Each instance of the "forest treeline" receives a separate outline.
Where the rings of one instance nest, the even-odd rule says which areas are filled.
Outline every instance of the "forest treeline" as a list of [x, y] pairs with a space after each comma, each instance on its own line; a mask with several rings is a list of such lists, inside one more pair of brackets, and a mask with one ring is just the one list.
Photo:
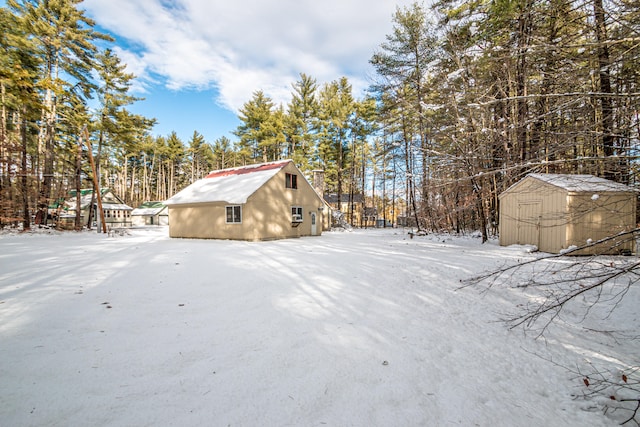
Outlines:
[[291, 101], [278, 105], [258, 87], [239, 112], [240, 126], [232, 132], [235, 137], [207, 141], [196, 130], [187, 142], [175, 135], [151, 136], [154, 120], [131, 113], [127, 108], [140, 100], [129, 93], [135, 78], [109, 47], [111, 38], [94, 30], [95, 23], [84, 14], [80, 0], [7, 0], [7, 7], [0, 8], [0, 78], [1, 100], [0, 147], [0, 226], [19, 223], [28, 229], [32, 217], [76, 189], [90, 187], [93, 174], [86, 158], [88, 137], [98, 166], [96, 173], [101, 187], [110, 187], [132, 207], [149, 200], [162, 200], [214, 169], [292, 157], [305, 174], [315, 169], [325, 170], [326, 190], [346, 202], [358, 194], [367, 194], [367, 205], [377, 207], [381, 218], [398, 206], [422, 230], [481, 230], [485, 239], [497, 228], [498, 194], [529, 172], [593, 174], [631, 185], [638, 183], [637, 150], [640, 131], [640, 2], [636, 0], [551, 0], [439, 1], [428, 7], [419, 3], [397, 9], [392, 18], [393, 28], [369, 59], [374, 71], [368, 93], [355, 97], [347, 77], [324, 83], [303, 72], [292, 86]]

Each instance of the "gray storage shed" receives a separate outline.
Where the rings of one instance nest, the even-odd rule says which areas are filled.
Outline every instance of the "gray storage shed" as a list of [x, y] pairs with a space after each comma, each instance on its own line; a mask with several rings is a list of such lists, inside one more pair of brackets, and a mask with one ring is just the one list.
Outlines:
[[620, 254], [635, 252], [635, 242], [632, 236], [625, 236], [605, 244], [597, 245], [591, 244], [601, 239], [634, 229], [636, 225], [636, 212], [637, 192], [631, 187], [591, 175], [530, 174], [500, 194], [500, 221], [499, 225], [500, 245], [524, 244], [535, 245], [542, 251], [552, 253], [560, 253], [565, 250], [586, 245], [591, 246], [572, 254], [581, 255], [601, 253]]

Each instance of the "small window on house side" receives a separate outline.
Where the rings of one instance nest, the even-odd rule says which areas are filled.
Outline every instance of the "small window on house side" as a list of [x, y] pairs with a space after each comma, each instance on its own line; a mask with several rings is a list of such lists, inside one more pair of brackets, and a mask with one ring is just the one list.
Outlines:
[[303, 211], [302, 207], [298, 206], [292, 206], [291, 210], [292, 216], [292, 221], [295, 222], [303, 222]]
[[234, 206], [226, 206], [226, 223], [241, 223], [242, 221], [241, 207], [240, 205], [236, 205]]
[[297, 176], [296, 174], [292, 174], [286, 173], [285, 178], [285, 184], [286, 188], [297, 189]]

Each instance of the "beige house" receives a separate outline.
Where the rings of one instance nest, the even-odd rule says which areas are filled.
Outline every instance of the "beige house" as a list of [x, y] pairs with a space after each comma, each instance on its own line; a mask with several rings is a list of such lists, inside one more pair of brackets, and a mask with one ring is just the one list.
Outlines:
[[158, 225], [168, 225], [168, 208], [162, 202], [156, 201], [151, 201], [144, 203], [137, 208], [133, 209], [131, 213], [132, 224], [135, 226]]
[[169, 207], [169, 233], [171, 237], [246, 240], [254, 241], [318, 235], [322, 233], [323, 216], [327, 211], [322, 199], [291, 160], [286, 160], [215, 171], [195, 182], [163, 203]]
[[325, 201], [333, 210], [342, 212], [344, 219], [352, 226], [360, 227], [365, 225], [363, 223], [364, 217], [364, 197], [362, 193], [353, 194], [353, 198], [349, 193], [342, 193], [338, 202], [338, 193], [328, 193], [323, 195]]
[[[130, 227], [132, 224], [131, 213], [133, 208], [127, 205], [111, 190], [103, 187], [100, 191], [101, 197], [101, 202], [104, 214], [105, 223], [108, 228]], [[91, 210], [92, 218], [92, 224], [96, 225], [98, 220], [97, 209], [98, 205], [95, 197], [93, 197], [94, 189], [81, 189], [80, 195], [81, 223], [85, 226], [89, 221], [89, 213]], [[70, 193], [71, 198], [65, 202], [64, 215], [61, 215], [61, 224], [62, 228], [72, 228], [75, 221], [77, 201], [77, 195], [75, 190], [71, 190]], [[92, 200], [94, 204], [90, 210]]]
[[506, 190], [499, 196], [500, 204], [500, 215], [499, 232], [501, 245], [524, 244], [536, 245], [541, 251], [552, 253], [560, 253], [568, 249], [589, 245], [588, 247], [572, 254], [583, 255], [600, 253], [617, 254], [626, 254], [635, 252], [635, 240], [629, 235], [598, 245], [593, 245], [596, 241], [636, 228], [636, 207], [637, 195], [634, 189], [619, 183], [589, 175], [530, 174]]

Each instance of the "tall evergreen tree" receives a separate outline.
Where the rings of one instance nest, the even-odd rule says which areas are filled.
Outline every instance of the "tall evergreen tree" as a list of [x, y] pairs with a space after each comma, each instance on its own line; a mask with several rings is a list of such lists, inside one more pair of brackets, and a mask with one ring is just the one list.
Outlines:
[[77, 95], [86, 98], [90, 97], [94, 86], [91, 81], [91, 73], [96, 52], [95, 40], [106, 40], [110, 38], [93, 30], [95, 23], [84, 14], [78, 7], [82, 0], [58, 0], [54, 1], [40, 0], [7, 0], [7, 4], [22, 20], [28, 33], [33, 35], [42, 64], [39, 76], [39, 86], [43, 92], [42, 97], [43, 109], [39, 134], [39, 152], [44, 158], [41, 172], [43, 177], [40, 189], [38, 206], [41, 214], [46, 220], [46, 210], [51, 199], [53, 177], [57, 148], [58, 99], [62, 97], [65, 91], [75, 91]]
[[285, 123], [288, 144], [287, 151], [287, 156], [293, 159], [303, 172], [310, 171], [313, 160], [315, 147], [314, 134], [314, 118], [316, 117], [318, 109], [317, 92], [317, 80], [301, 72], [300, 79], [293, 84], [292, 98], [288, 107], [288, 114], [286, 118]]
[[[40, 65], [35, 43], [29, 38], [24, 22], [5, 8], [0, 8], [0, 201], [0, 217], [5, 218], [17, 217], [16, 213], [20, 212], [24, 229], [29, 229], [31, 224], [31, 198], [34, 179], [32, 169], [34, 159], [33, 152], [33, 129], [41, 107], [37, 90], [37, 73]], [[19, 180], [12, 182], [13, 171], [19, 167]], [[0, 219], [0, 226], [4, 225], [4, 220]]]
[[271, 160], [279, 158], [278, 150], [278, 146], [284, 143], [282, 113], [278, 113], [274, 108], [274, 104], [270, 97], [265, 95], [263, 91], [257, 91], [253, 93], [253, 98], [244, 105], [240, 110], [240, 119], [243, 123], [238, 126], [234, 134], [240, 138], [239, 145], [240, 150], [248, 150], [251, 162], [261, 161], [265, 162]]
[[[373, 86], [374, 91], [392, 93], [397, 110], [402, 116], [405, 144], [407, 145], [406, 160], [408, 183], [408, 193], [418, 227], [422, 227], [423, 217], [418, 216], [418, 209], [414, 192], [416, 184], [415, 176], [421, 176], [422, 200], [422, 210], [428, 215], [430, 151], [430, 136], [431, 132], [424, 108], [428, 90], [426, 75], [435, 56], [437, 42], [432, 25], [427, 19], [425, 11], [419, 3], [414, 3], [409, 7], [397, 8], [393, 18], [393, 30], [370, 60], [381, 80]], [[420, 154], [420, 158], [414, 158], [414, 146]], [[420, 170], [412, 169], [420, 164]]]
[[204, 137], [198, 131], [194, 131], [191, 138], [188, 143], [189, 145], [187, 151], [189, 155], [191, 174], [190, 182], [194, 182], [201, 178], [208, 172], [207, 167], [207, 151], [210, 151], [210, 148], [206, 142]]
[[102, 151], [102, 146], [117, 142], [121, 133], [133, 131], [127, 126], [123, 126], [118, 122], [125, 107], [143, 99], [133, 96], [129, 93], [135, 76], [125, 71], [126, 67], [111, 49], [106, 49], [98, 54], [96, 61], [96, 67], [98, 78], [98, 84], [97, 93], [100, 104], [95, 122], [98, 134], [98, 162]]
[[223, 169], [236, 165], [233, 163], [233, 145], [231, 141], [226, 137], [224, 136], [217, 139], [214, 142], [212, 149], [213, 151], [213, 169]]
[[325, 171], [327, 190], [337, 194], [339, 206], [343, 201], [345, 172], [348, 168], [351, 160], [350, 155], [349, 133], [350, 129], [349, 122], [354, 113], [355, 103], [352, 93], [352, 87], [347, 78], [343, 77], [322, 86], [319, 95], [319, 108], [316, 127], [318, 131], [318, 149], [319, 157], [317, 166]]

